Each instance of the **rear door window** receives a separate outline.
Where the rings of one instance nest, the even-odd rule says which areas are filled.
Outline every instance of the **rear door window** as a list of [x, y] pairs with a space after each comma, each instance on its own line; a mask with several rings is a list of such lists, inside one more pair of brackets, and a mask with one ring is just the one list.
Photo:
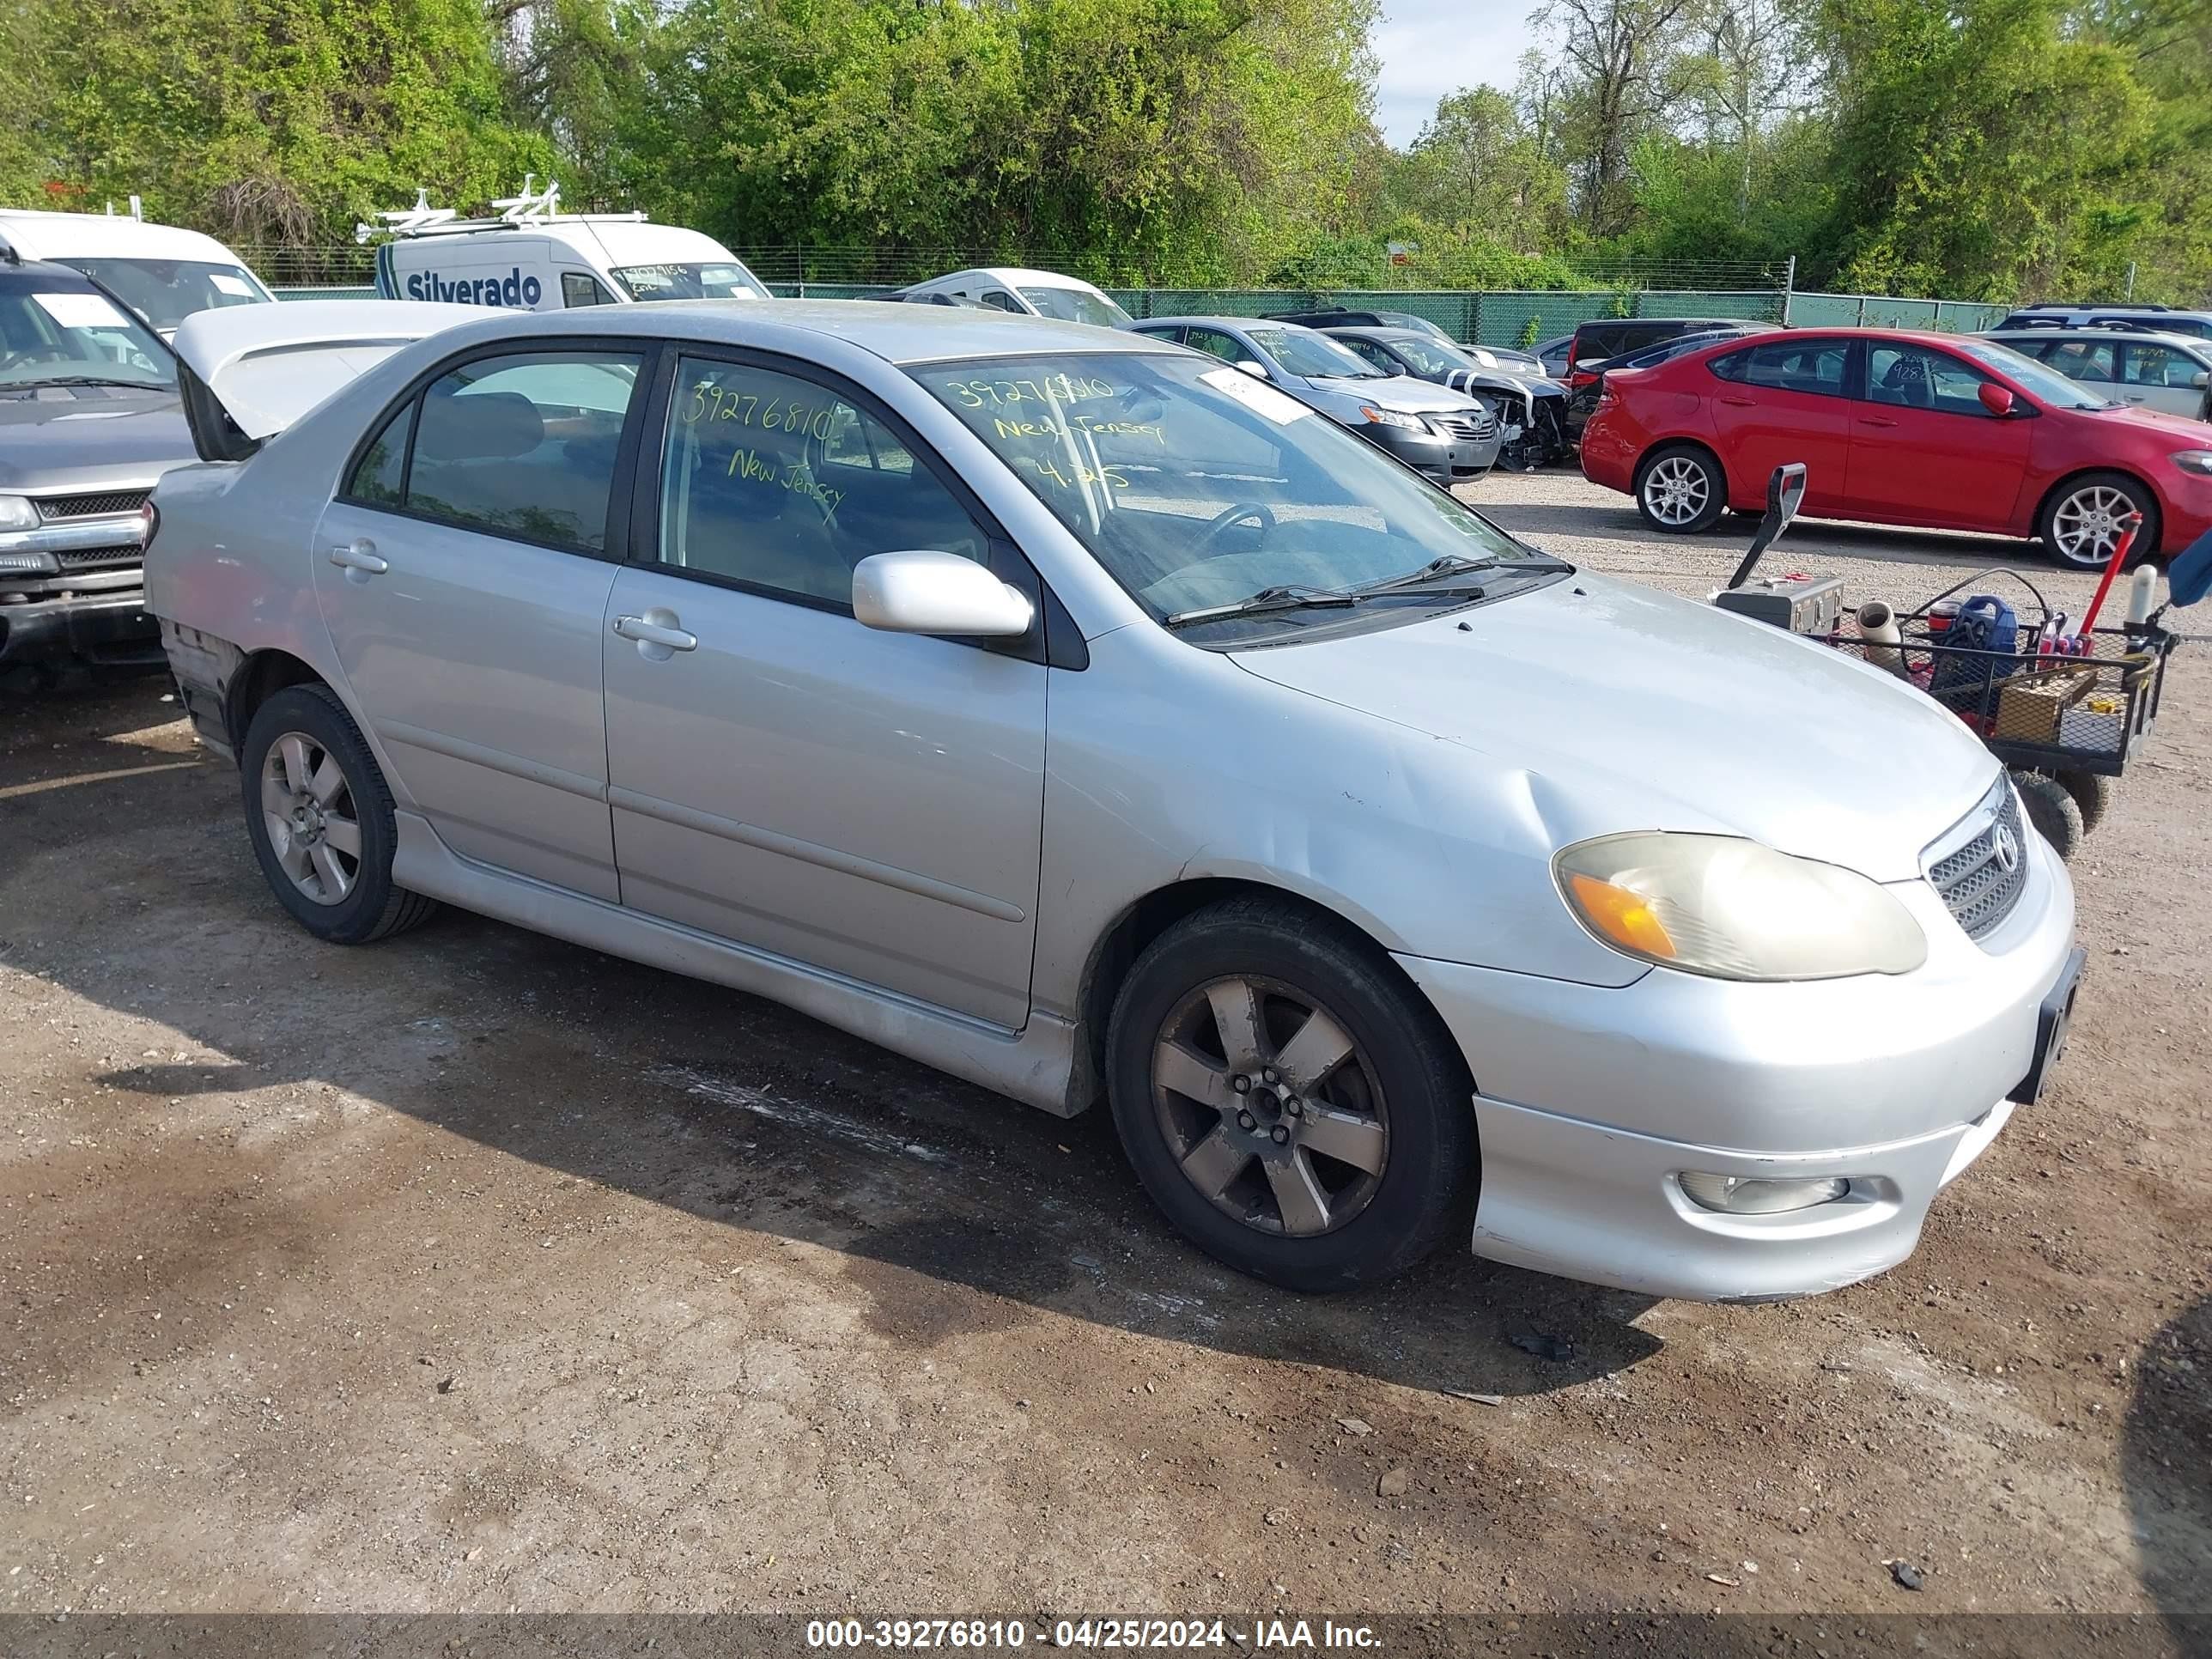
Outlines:
[[2109, 383], [2116, 380], [2117, 343], [2111, 341], [2063, 341], [2048, 344], [2039, 355], [2043, 362], [2070, 379], [2084, 382]]
[[1849, 343], [1839, 339], [1800, 343], [1778, 342], [1728, 354], [1709, 365], [1718, 377], [1741, 384], [1816, 395], [1839, 397], [1846, 395]]
[[579, 351], [529, 353], [475, 359], [432, 382], [419, 401], [404, 503], [410, 513], [515, 538], [595, 554], [606, 550], [610, 499], [623, 425], [635, 395], [642, 359], [631, 354]]

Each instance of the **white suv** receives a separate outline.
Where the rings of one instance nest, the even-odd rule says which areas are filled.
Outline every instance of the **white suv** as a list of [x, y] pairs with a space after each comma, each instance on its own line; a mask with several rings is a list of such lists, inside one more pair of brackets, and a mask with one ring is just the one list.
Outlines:
[[2070, 379], [2094, 388], [2116, 403], [2159, 410], [2198, 420], [2212, 420], [2212, 342], [2179, 334], [2094, 328], [1997, 331], [1986, 337], [2044, 363]]

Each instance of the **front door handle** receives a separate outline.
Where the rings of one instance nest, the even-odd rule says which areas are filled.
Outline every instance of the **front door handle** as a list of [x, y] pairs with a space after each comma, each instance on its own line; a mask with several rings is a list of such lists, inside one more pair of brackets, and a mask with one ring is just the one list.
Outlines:
[[370, 575], [385, 574], [389, 568], [388, 562], [375, 553], [374, 543], [367, 538], [360, 538], [352, 542], [333, 545], [329, 550], [328, 558], [332, 564], [345, 569]]
[[680, 628], [680, 618], [673, 611], [654, 607], [641, 616], [618, 615], [611, 623], [612, 631], [619, 636], [639, 643], [641, 653], [659, 660], [666, 660], [666, 653], [694, 651], [699, 643], [696, 635]]
[[1897, 421], [1885, 417], [1872, 416], [1861, 418], [1860, 424], [1877, 428], [1892, 429], [1897, 428], [1899, 424]]

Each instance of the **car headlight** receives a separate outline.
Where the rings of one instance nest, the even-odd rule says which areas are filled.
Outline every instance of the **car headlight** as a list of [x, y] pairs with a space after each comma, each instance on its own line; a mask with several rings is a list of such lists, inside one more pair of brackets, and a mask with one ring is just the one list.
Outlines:
[[1431, 430], [1427, 422], [1419, 416], [1370, 406], [1362, 406], [1360, 412], [1367, 422], [1402, 429], [1426, 433]]
[[1553, 859], [1559, 888], [1577, 920], [1601, 942], [1632, 957], [1690, 973], [1737, 981], [1782, 981], [1910, 972], [1925, 962], [1926, 944], [1919, 926], [1898, 899], [1874, 880], [1836, 866], [1787, 855], [1747, 839], [1706, 834], [1651, 832], [1606, 836], [1570, 846]]
[[0, 494], [0, 531], [16, 531], [36, 528], [40, 522], [36, 509], [30, 499], [19, 495]]
[[2202, 476], [2212, 477], [2212, 450], [2199, 449], [2176, 453], [2172, 457], [2174, 463], [2184, 470]]

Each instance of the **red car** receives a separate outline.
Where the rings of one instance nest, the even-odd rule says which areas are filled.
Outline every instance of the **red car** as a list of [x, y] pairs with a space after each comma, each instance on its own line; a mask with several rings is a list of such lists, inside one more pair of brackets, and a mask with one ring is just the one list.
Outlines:
[[2142, 551], [2177, 551], [2212, 528], [2212, 423], [2104, 402], [2094, 390], [1985, 338], [1892, 331], [1805, 329], [1713, 344], [1647, 369], [1611, 372], [1582, 438], [1582, 468], [1590, 481], [1634, 495], [1646, 522], [1662, 532], [1702, 532], [1729, 509], [1760, 511], [1773, 468], [1796, 460], [1808, 465], [1805, 515], [2038, 538], [2062, 564], [2100, 568], [2117, 545], [2118, 523], [2130, 509], [2142, 513]]

